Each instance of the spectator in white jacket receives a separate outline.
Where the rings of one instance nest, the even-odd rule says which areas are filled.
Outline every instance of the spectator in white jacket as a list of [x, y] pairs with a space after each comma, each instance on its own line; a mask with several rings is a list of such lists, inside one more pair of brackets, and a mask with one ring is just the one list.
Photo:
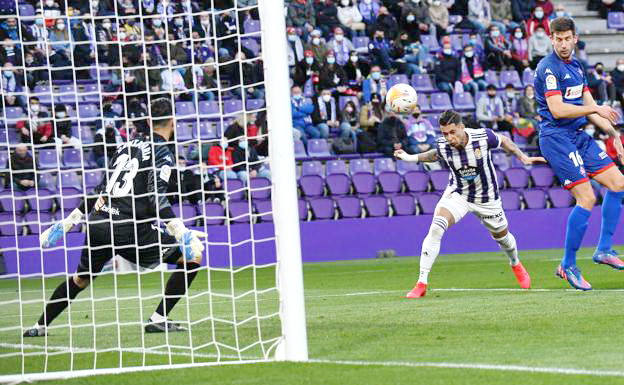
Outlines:
[[351, 36], [363, 36], [365, 33], [365, 29], [366, 25], [362, 22], [363, 18], [358, 8], [354, 3], [354, 0], [340, 0], [340, 4], [338, 8], [338, 12], [337, 16], [342, 26], [349, 32]]
[[334, 35], [333, 39], [328, 42], [327, 45], [328, 50], [333, 50], [335, 54], [336, 59], [336, 63], [341, 66], [345, 65], [348, 61], [350, 57], [350, 53], [355, 50], [355, 49], [352, 43], [348, 38], [344, 36], [344, 30], [340, 27], [336, 27], [334, 31]]

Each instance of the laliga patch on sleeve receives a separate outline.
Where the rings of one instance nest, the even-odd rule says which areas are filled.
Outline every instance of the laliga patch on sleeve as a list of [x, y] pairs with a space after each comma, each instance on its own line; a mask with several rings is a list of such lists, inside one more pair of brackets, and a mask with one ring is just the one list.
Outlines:
[[545, 80], [547, 90], [556, 90], [557, 88], [557, 81], [555, 76], [551, 74], [552, 75], [548, 75]]
[[167, 165], [165, 165], [161, 168], [160, 175], [159, 173], [160, 178], [166, 182], [168, 182], [170, 178], [171, 174], [171, 167]]

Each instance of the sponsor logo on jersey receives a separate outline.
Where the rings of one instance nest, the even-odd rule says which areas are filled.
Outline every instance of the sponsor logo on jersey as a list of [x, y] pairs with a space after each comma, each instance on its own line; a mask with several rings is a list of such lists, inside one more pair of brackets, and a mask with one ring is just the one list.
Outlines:
[[576, 99], [582, 96], [583, 90], [583, 85], [581, 84], [579, 85], [574, 86], [570, 87], [567, 87], [565, 93], [564, 98], [569, 99]]
[[553, 72], [549, 69], [551, 68], [547, 68], [545, 71], [545, 74], [549, 74], [548, 73], [552, 74]]
[[482, 157], [482, 152], [480, 148], [477, 148], [474, 152], [476, 160], [477, 159], [481, 159]]
[[461, 177], [466, 180], [470, 181], [475, 179], [478, 175], [478, 171], [476, 167], [466, 166], [461, 167], [463, 168], [458, 169], [458, 172]]
[[609, 156], [605, 153], [607, 152], [602, 151], [604, 152], [600, 152], [599, 155], [600, 159], [604, 159], [608, 157]]
[[571, 77], [569, 73], [566, 73], [563, 79], [566, 80], [566, 79], [570, 79]]
[[167, 165], [165, 165], [161, 168], [160, 175], [159, 173], [160, 178], [166, 182], [168, 182], [170, 178], [171, 174], [171, 167]]
[[557, 88], [557, 81], [555, 76], [551, 74], [546, 77], [546, 88], [549, 90], [556, 90]]
[[113, 207], [109, 207], [109, 206], [105, 204], [99, 209], [104, 212], [109, 213], [112, 215], [116, 215], [116, 216], [120, 215], [120, 212], [118, 208]]

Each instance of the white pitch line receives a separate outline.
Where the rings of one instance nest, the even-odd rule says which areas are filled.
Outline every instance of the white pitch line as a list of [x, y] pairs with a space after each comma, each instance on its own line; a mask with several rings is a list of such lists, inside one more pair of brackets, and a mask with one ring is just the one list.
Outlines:
[[404, 367], [429, 367], [459, 369], [473, 369], [482, 370], [505, 371], [557, 374], [574, 375], [603, 376], [624, 377], [624, 371], [600, 370], [594, 370], [570, 368], [536, 367], [530, 366], [469, 363], [433, 362], [406, 362], [362, 361], [338, 360], [312, 359], [308, 362], [317, 363], [363, 366], [373, 366]]

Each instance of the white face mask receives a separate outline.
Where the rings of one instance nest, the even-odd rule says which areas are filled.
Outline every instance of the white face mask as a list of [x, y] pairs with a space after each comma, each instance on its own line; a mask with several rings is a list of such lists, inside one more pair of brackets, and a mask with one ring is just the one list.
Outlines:
[[160, 19], [154, 19], [153, 21], [153, 25], [156, 27], [160, 27], [162, 24], [162, 20]]
[[105, 29], [109, 29], [111, 28], [111, 24], [110, 22], [106, 22], [102, 24], [102, 27]]
[[175, 19], [174, 22], [175, 26], [180, 27], [182, 27], [184, 25], [184, 21], [181, 19]]
[[370, 5], [372, 2], [372, 0], [364, 0], [364, 3], [368, 5]]
[[320, 43], [320, 38], [316, 37], [315, 36], [312, 40], [313, 45], [319, 45]]
[[121, 40], [125, 40], [126, 38], [127, 37], [125, 32], [121, 31], [118, 34], [118, 39]]
[[336, 60], [335, 59], [334, 57], [328, 57], [327, 59], [327, 63], [330, 64], [334, 64]]
[[406, 17], [406, 21], [410, 23], [414, 21], [415, 20], [415, 16], [411, 14], [410, 14]]
[[12, 77], [13, 76], [13, 72], [9, 70], [4, 70], [6, 71], [3, 71], [4, 76], [8, 78]]
[[585, 129], [585, 131], [588, 135], [593, 137], [595, 133], [595, 128], [591, 127], [589, 127]]
[[522, 32], [515, 32], [514, 36], [515, 36], [516, 39], [521, 39], [523, 36]]
[[617, 70], [621, 72], [624, 72], [624, 64], [618, 64], [617, 66]]
[[451, 55], [452, 53], [452, 49], [443, 49], [443, 53], [446, 55]]
[[336, 34], [338, 35], [335, 35], [335, 40], [339, 42], [343, 40], [344, 39], [344, 35], [340, 34]]
[[506, 96], [509, 98], [514, 98], [515, 96], [515, 92], [511, 91], [510, 92], [506, 92]]
[[331, 95], [330, 95], [324, 94], [326, 95], [322, 95], [322, 100], [326, 103], [330, 102], [331, 99]]
[[535, 12], [535, 17], [539, 19], [543, 18], [544, 14], [544, 13], [540, 11], [536, 11], [538, 12]]
[[54, 1], [52, 0], [46, 0], [45, 2], [45, 6], [49, 7], [53, 7], [54, 5]]
[[62, 111], [58, 111], [60, 112], [57, 112], [56, 117], [60, 119], [62, 119], [66, 117], [66, 112]]
[[36, 113], [40, 111], [40, 105], [38, 104], [34, 104], [30, 106], [32, 112]]
[[312, 65], [314, 61], [314, 58], [310, 57], [306, 57], [305, 59], [307, 64]]
[[536, 34], [536, 36], [541, 38], [545, 36], [545, 32], [543, 31], [538, 31], [534, 34]]
[[343, 7], [347, 7], [349, 4], [349, 0], [341, 0], [341, 4]]
[[499, 37], [500, 33], [500, 31], [498, 30], [494, 30], [491, 32], [491, 36], [495, 38]]
[[466, 50], [465, 55], [468, 58], [472, 58], [474, 56], [474, 52], [472, 51], [467, 51]]
[[210, 20], [208, 19], [201, 19], [201, 25], [204, 26], [209, 26], [210, 24]]
[[563, 17], [565, 15], [565, 11], [556, 11], [555, 13], [556, 17]]
[[437, 7], [441, 5], [441, 1], [437, 0], [436, 0], [432, 2], [432, 5]]
[[62, 31], [63, 30], [65, 29], [65, 24], [57, 24], [57, 29]]
[[351, 56], [350, 58], [351, 62], [353, 62], [354, 63], [358, 61], [358, 56]]
[[296, 41], [296, 35], [292, 34], [291, 34], [287, 35], [287, 37], [288, 41], [292, 42]]

